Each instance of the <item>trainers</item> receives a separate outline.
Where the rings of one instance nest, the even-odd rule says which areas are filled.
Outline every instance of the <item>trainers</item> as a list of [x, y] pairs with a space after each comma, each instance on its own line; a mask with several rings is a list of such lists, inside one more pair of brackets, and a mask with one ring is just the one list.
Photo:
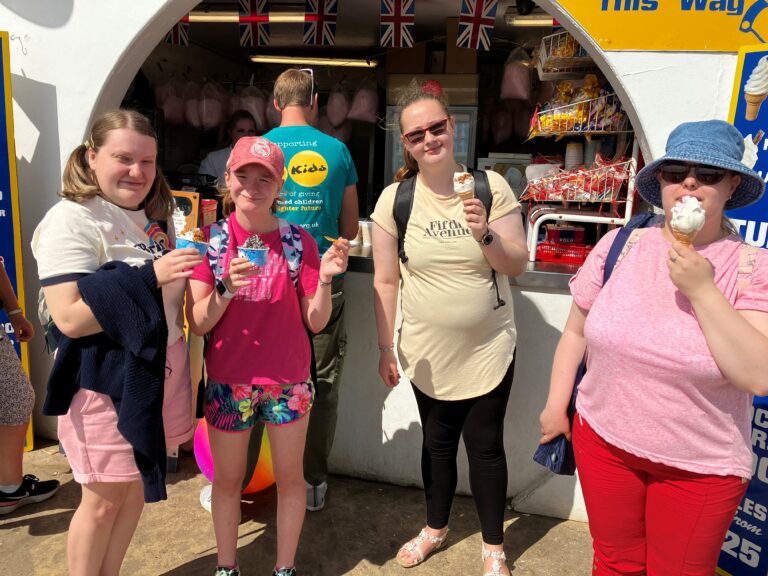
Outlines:
[[202, 488], [200, 493], [199, 500], [201, 505], [207, 512], [211, 513], [212, 509], [212, 485], [208, 484]]
[[319, 486], [314, 486], [307, 483], [307, 501], [306, 508], [310, 511], [318, 511], [324, 508], [325, 502], [325, 498], [328, 487], [326, 482], [322, 482]]
[[273, 570], [272, 576], [297, 576], [297, 572], [295, 567], [288, 568], [286, 567], [280, 567]]
[[21, 506], [28, 504], [42, 502], [52, 497], [58, 490], [60, 486], [59, 481], [55, 480], [40, 481], [38, 478], [32, 475], [25, 475], [19, 488], [12, 493], [0, 492], [0, 515], [11, 513]]
[[231, 567], [216, 566], [216, 571], [214, 576], [240, 576], [240, 572], [238, 567], [229, 568]]

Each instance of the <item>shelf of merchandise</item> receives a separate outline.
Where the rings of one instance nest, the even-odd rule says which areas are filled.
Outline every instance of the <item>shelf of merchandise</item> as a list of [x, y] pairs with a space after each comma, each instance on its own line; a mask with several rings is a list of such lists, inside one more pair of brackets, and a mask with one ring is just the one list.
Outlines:
[[619, 133], [630, 132], [627, 114], [623, 112], [619, 98], [614, 92], [596, 98], [568, 104], [536, 112], [532, 120], [531, 126], [536, 126], [534, 136], [556, 136]]
[[583, 78], [584, 74], [596, 72], [597, 67], [592, 59], [585, 50], [570, 33], [564, 31], [543, 37], [536, 60], [536, 66], [541, 81]]
[[538, 243], [537, 241], [540, 228], [544, 223], [552, 221], [605, 224], [619, 226], [625, 225], [631, 217], [633, 212], [635, 183], [635, 177], [639, 152], [639, 144], [636, 138], [633, 143], [631, 159], [627, 163], [629, 171], [624, 217], [608, 214], [602, 210], [577, 210], [549, 204], [538, 204], [528, 214], [528, 227], [527, 238], [530, 262], [535, 262]]

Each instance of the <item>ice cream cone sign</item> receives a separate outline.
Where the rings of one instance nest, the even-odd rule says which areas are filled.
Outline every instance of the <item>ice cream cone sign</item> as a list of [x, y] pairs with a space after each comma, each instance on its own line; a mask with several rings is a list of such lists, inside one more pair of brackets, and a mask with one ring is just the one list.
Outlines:
[[762, 104], [768, 95], [768, 55], [758, 60], [758, 63], [752, 71], [744, 87], [744, 96], [746, 103], [745, 118], [749, 121], [753, 121], [757, 118]]

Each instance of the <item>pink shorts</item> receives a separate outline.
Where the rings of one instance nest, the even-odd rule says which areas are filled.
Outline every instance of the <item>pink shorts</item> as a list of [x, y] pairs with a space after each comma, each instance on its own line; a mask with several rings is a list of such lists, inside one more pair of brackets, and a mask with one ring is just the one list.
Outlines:
[[[80, 389], [74, 396], [67, 414], [58, 418], [58, 436], [69, 461], [75, 480], [82, 484], [97, 482], [131, 482], [141, 478], [134, 459], [133, 449], [117, 429], [117, 415], [112, 401], [106, 394]], [[167, 446], [176, 446], [192, 437], [194, 430], [194, 423], [192, 415], [192, 393], [186, 342], [183, 337], [167, 349], [165, 386], [163, 408], [163, 420]]]

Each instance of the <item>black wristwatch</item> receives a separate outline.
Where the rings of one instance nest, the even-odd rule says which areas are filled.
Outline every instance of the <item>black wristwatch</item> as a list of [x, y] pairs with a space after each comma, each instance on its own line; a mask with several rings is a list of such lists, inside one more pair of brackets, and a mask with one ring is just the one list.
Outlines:
[[231, 292], [224, 281], [220, 279], [216, 283], [216, 290], [223, 298], [228, 299], [232, 299], [236, 294], [236, 292]]
[[489, 228], [487, 228], [485, 233], [478, 242], [480, 244], [484, 246], [487, 246], [491, 244], [494, 238], [494, 237]]

